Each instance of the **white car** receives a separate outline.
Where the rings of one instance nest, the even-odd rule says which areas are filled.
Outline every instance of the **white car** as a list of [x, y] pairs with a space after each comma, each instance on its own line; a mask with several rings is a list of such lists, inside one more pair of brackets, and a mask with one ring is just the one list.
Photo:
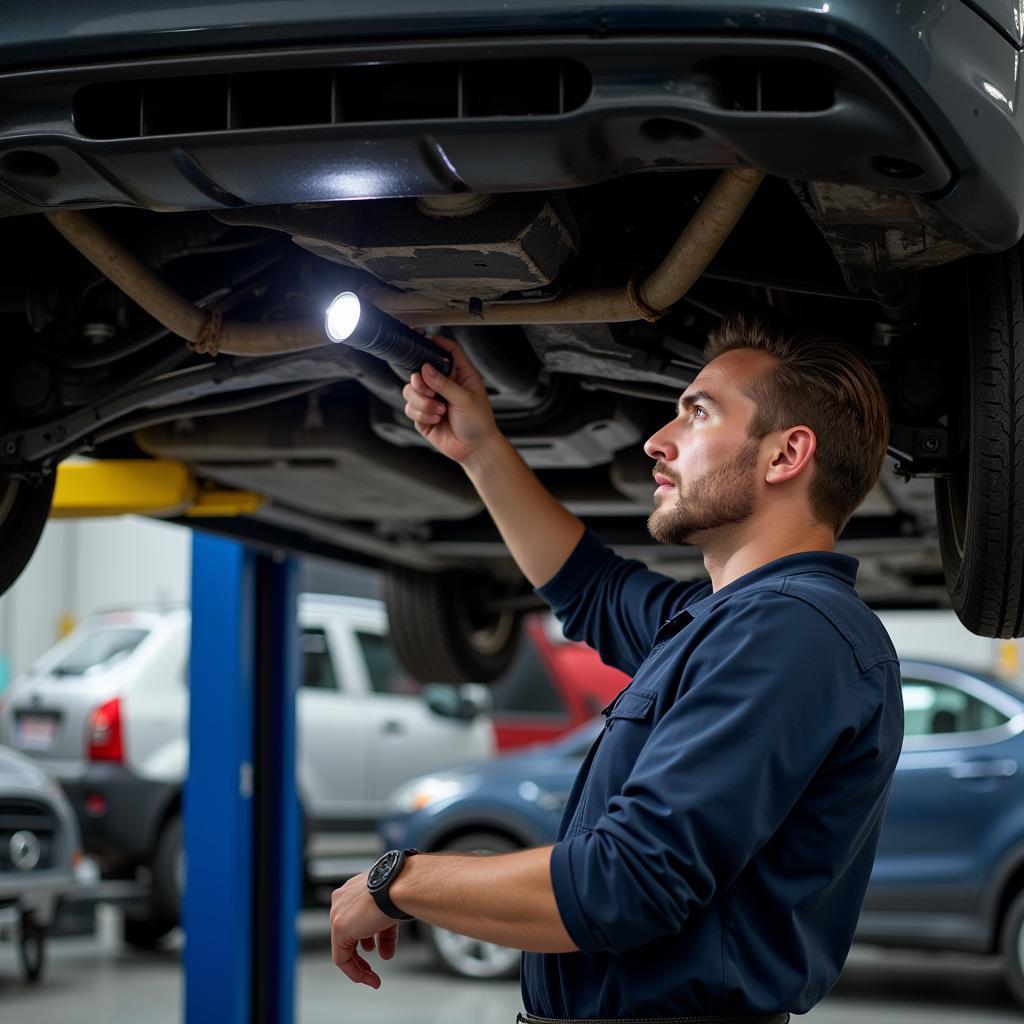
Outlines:
[[[0, 736], [60, 781], [80, 820], [86, 851], [99, 862], [104, 878], [148, 881], [146, 900], [126, 917], [125, 939], [136, 945], [152, 945], [177, 923], [182, 883], [181, 797], [188, 764], [188, 699], [189, 611], [180, 609], [112, 611], [89, 618], [11, 684], [0, 722]], [[479, 687], [424, 688], [400, 670], [388, 640], [386, 614], [379, 601], [307, 595], [300, 598], [300, 686], [297, 707], [297, 777], [305, 831], [305, 882], [309, 895], [363, 869], [380, 849], [375, 827], [391, 791], [409, 778], [466, 761], [493, 756], [496, 747], [493, 722], [484, 711], [486, 696]]]

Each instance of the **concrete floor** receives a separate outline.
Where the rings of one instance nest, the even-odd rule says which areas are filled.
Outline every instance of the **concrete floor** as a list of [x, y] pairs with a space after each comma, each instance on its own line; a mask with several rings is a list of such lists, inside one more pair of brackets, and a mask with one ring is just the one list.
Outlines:
[[[22, 983], [12, 947], [0, 947], [0, 1019], [13, 1024], [179, 1024], [181, 1016], [183, 978], [176, 949], [146, 956], [123, 948], [118, 940], [116, 915], [107, 909], [101, 916], [99, 933], [93, 938], [55, 940], [49, 947], [49, 966], [42, 982], [35, 987]], [[299, 970], [296, 1024], [512, 1024], [520, 1007], [518, 982], [474, 983], [450, 978], [434, 970], [421, 944], [406, 942], [396, 960], [381, 966], [383, 985], [378, 992], [349, 983], [331, 963], [326, 914], [305, 913], [302, 920], [302, 953]], [[964, 1024], [1020, 1024], [1021, 1012], [1003, 986], [998, 962], [946, 955], [923, 955], [856, 949], [835, 992], [803, 1019], [813, 1024]]]

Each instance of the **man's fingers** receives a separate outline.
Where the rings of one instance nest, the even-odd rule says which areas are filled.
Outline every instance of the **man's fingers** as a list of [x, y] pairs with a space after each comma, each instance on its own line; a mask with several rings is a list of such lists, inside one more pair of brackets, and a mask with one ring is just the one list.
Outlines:
[[397, 947], [399, 931], [399, 926], [397, 925], [377, 933], [377, 944], [380, 957], [385, 960], [389, 960], [394, 957]]
[[432, 340], [441, 348], [450, 353], [461, 352], [461, 350], [455, 341], [442, 335], [433, 335]]
[[375, 949], [375, 940], [372, 935], [361, 940], [361, 946], [364, 951], [371, 952]]
[[405, 386], [427, 398], [435, 398], [436, 392], [426, 384], [421, 373], [417, 371], [412, 373], [409, 384]]
[[426, 385], [438, 394], [448, 400], [466, 399], [469, 395], [468, 391], [450, 377], [445, 376], [428, 363], [424, 363], [421, 369], [421, 374]]
[[442, 418], [439, 414], [424, 412], [414, 409], [408, 402], [404, 408], [405, 415], [410, 419], [418, 426], [430, 426], [435, 425], [440, 422]]
[[381, 980], [364, 959], [356, 951], [357, 944], [354, 942], [334, 945], [332, 958], [337, 967], [343, 971], [349, 979], [356, 983], [365, 984], [374, 989], [380, 988]]
[[434, 398], [425, 396], [417, 392], [408, 385], [403, 388], [403, 394], [409, 407], [419, 412], [437, 415], [443, 415], [447, 409], [446, 405]]

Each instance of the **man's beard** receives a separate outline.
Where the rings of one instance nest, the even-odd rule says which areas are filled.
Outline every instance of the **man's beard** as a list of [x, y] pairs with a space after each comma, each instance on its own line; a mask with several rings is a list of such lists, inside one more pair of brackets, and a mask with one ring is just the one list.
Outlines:
[[750, 517], [755, 509], [754, 475], [760, 450], [760, 439], [752, 438], [745, 441], [735, 456], [726, 465], [710, 470], [684, 487], [659, 463], [654, 470], [674, 480], [680, 489], [674, 505], [665, 501], [653, 511], [648, 520], [649, 534], [659, 543], [674, 545], [692, 544], [697, 535], [715, 529], [741, 523]]

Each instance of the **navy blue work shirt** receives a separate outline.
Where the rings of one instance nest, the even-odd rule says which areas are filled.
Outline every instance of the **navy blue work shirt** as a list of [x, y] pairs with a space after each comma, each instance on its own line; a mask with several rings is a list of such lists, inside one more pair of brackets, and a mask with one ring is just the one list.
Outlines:
[[848, 954], [875, 855], [885, 804], [904, 735], [898, 658], [881, 623], [854, 592], [857, 560], [832, 552], [797, 553], [763, 565], [712, 594], [710, 583], [682, 584], [618, 556], [588, 531], [555, 577], [538, 590], [561, 619], [566, 635], [597, 648], [604, 661], [634, 676], [605, 712], [607, 723], [579, 772], [564, 813], [550, 867], [554, 892], [563, 923], [580, 952], [523, 955], [523, 1005], [535, 1016], [571, 1019], [806, 1012], [833, 987]]

